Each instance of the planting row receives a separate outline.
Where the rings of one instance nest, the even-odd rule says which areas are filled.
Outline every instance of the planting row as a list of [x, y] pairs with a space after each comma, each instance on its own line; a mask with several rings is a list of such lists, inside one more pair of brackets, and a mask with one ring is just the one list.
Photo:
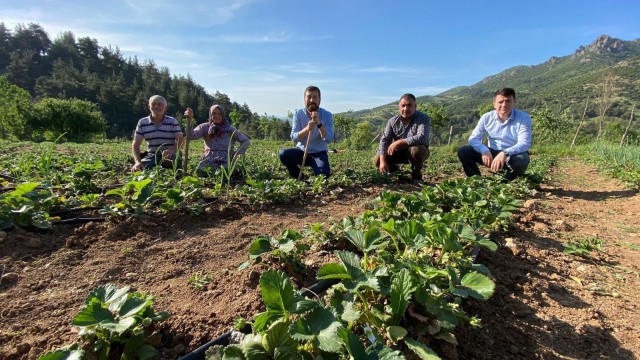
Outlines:
[[[516, 199], [529, 194], [528, 182], [520, 180], [505, 186], [493, 178], [448, 180], [414, 193], [381, 192], [374, 208], [359, 216], [309, 225], [301, 232], [286, 230], [278, 236], [260, 236], [249, 246], [249, 260], [238, 271], [251, 267], [263, 273], [259, 283], [265, 311], [250, 320], [238, 319], [238, 328], [249, 322], [254, 330], [237, 344], [209, 349], [208, 358], [265, 358], [322, 356], [328, 359], [349, 356], [360, 359], [403, 358], [402, 352], [413, 351], [421, 358], [438, 358], [432, 346], [440, 342], [456, 343], [453, 331], [460, 324], [480, 325], [480, 320], [464, 313], [460, 305], [464, 298], [484, 300], [490, 297], [494, 287], [489, 269], [473, 261], [475, 251], [480, 247], [495, 251], [496, 245], [487, 238], [491, 233], [506, 228], [512, 212], [520, 205]], [[147, 359], [154, 356], [155, 350], [145, 342], [145, 330], [153, 323], [164, 319], [169, 315], [152, 309], [153, 297], [109, 284], [90, 292], [84, 307], [73, 319], [72, 325], [79, 327], [80, 342], [44, 355], [40, 359], [120, 358]], [[306, 269], [302, 257], [319, 249], [332, 250], [336, 260], [322, 265], [316, 278], [336, 282], [324, 296], [302, 297], [290, 279]], [[538, 161], [531, 178], [539, 178], [553, 160]], [[199, 279], [193, 276], [188, 279], [196, 286]]]
[[[290, 178], [277, 159], [278, 144], [266, 142], [252, 147], [251, 151], [237, 165], [233, 175], [220, 171], [208, 177], [199, 177], [183, 174], [177, 169], [163, 169], [134, 173], [129, 172], [129, 158], [123, 144], [101, 145], [62, 145], [51, 143], [38, 144], [24, 143], [20, 146], [15, 144], [0, 143], [5, 151], [0, 152], [0, 174], [3, 180], [3, 191], [0, 195], [0, 229], [7, 229], [14, 226], [46, 228], [63, 220], [74, 219], [90, 211], [98, 210], [102, 220], [106, 215], [117, 216], [139, 215], [178, 210], [197, 215], [203, 211], [203, 207], [216, 200], [249, 203], [284, 203], [301, 196], [324, 193], [337, 188], [343, 189], [374, 182], [393, 182], [397, 176], [379, 175], [371, 164], [371, 152], [330, 153], [330, 160], [334, 169], [333, 174], [328, 180], [323, 177], [311, 177], [304, 183]], [[432, 163], [428, 176], [446, 176], [460, 171], [459, 166], [448, 147], [433, 150]]]

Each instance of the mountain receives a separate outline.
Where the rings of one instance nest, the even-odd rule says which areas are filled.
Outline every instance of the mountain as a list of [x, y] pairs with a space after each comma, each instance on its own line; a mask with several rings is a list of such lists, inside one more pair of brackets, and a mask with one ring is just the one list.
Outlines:
[[[516, 66], [485, 78], [476, 84], [456, 87], [434, 96], [419, 96], [418, 102], [435, 102], [444, 106], [454, 128], [459, 133], [471, 129], [478, 117], [476, 109], [490, 103], [496, 90], [503, 87], [511, 87], [516, 90], [518, 103], [517, 107], [526, 111], [547, 107], [555, 112], [567, 109], [577, 119], [581, 118], [588, 96], [590, 105], [586, 118], [595, 118], [599, 116], [598, 102], [603, 93], [602, 89], [606, 79], [614, 90], [610, 91], [612, 105], [607, 113], [608, 117], [627, 121], [630, 115], [632, 103], [640, 107], [640, 39], [626, 41], [602, 35], [587, 46], [580, 46], [573, 54], [561, 57], [552, 57], [544, 63], [532, 66]], [[386, 120], [397, 112], [397, 103], [393, 102], [371, 109], [352, 112], [344, 115], [352, 117], [359, 121], [370, 121], [376, 129], [384, 126]]]

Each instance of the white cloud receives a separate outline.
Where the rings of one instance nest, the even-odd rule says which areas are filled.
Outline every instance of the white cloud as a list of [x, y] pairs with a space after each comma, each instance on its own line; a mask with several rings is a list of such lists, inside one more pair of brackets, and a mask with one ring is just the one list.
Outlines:
[[284, 32], [279, 32], [281, 33], [277, 33], [258, 35], [243, 34], [223, 35], [217, 36], [212, 39], [216, 42], [229, 43], [237, 43], [241, 44], [252, 43], [264, 43], [285, 42], [291, 40], [291, 35]]
[[181, 2], [166, 0], [149, 0], [145, 1], [137, 0], [123, 0], [132, 11], [134, 16], [132, 20], [135, 22], [142, 21], [148, 24], [158, 24], [158, 22], [167, 22], [167, 26], [171, 26], [172, 23], [186, 23], [196, 27], [202, 27], [218, 25], [227, 23], [235, 17], [241, 9], [251, 3], [257, 2], [254, 0], [221, 0], [199, 1], [191, 1], [188, 6]]
[[416, 95], [417, 96], [432, 95], [436, 95], [452, 88], [451, 86], [447, 87], [442, 87], [427, 86], [423, 87], [414, 87], [409, 89], [408, 91]]
[[307, 63], [295, 63], [297, 64], [280, 65], [279, 68], [284, 71], [295, 73], [312, 74], [319, 74], [324, 73], [317, 64]]

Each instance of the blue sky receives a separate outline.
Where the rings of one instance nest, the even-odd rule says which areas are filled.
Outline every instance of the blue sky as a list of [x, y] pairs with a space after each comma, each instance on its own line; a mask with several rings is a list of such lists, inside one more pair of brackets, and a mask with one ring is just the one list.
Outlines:
[[72, 31], [77, 38], [88, 36], [97, 39], [100, 46], [118, 46], [126, 58], [136, 56], [140, 60], [153, 59], [159, 67], [167, 67], [173, 75], [189, 75], [210, 93], [220, 91], [239, 103], [247, 103], [254, 113], [281, 116], [303, 105], [303, 89], [311, 83], [322, 89], [322, 107], [335, 113], [370, 108], [395, 101], [405, 92], [412, 92], [417, 96], [437, 94], [453, 87], [471, 85], [488, 76], [517, 65], [536, 65], [554, 56], [570, 55], [581, 45], [588, 45], [602, 33], [628, 41], [640, 38], [640, 0], [594, 0], [474, 1], [332, 0], [316, 1], [270, 0], [149, 1], [143, 0], [66, 1], [46, 0], [0, 0], [0, 20], [11, 30], [18, 24], [38, 23], [47, 31], [52, 40], [63, 31]]

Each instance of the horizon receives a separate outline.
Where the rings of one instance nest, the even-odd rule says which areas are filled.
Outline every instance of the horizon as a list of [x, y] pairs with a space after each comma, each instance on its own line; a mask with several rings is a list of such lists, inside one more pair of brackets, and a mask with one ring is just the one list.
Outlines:
[[19, 24], [35, 23], [42, 27], [52, 41], [64, 31], [71, 31], [77, 40], [82, 37], [96, 38], [100, 47], [117, 47], [126, 59], [136, 57], [142, 63], [152, 60], [158, 68], [168, 68], [172, 76], [190, 76], [210, 94], [220, 91], [239, 104], [247, 104], [254, 113], [286, 118], [287, 112], [303, 107], [303, 91], [309, 85], [317, 85], [322, 91], [322, 107], [334, 113], [372, 109], [395, 101], [404, 93], [410, 92], [418, 97], [438, 94], [456, 87], [469, 86], [512, 67], [538, 65], [551, 58], [571, 55], [581, 46], [587, 46], [603, 34], [629, 42], [640, 38], [640, 2], [630, 0], [553, 2], [549, 0], [528, 4], [450, 4], [412, 1], [392, 4], [382, 1], [356, 1], [344, 3], [332, 0], [316, 4], [300, 3], [288, 0], [271, 0], [197, 1], [182, 5], [162, 0], [150, 2], [123, 0], [95, 3], [27, 0], [11, 3], [0, 0], [0, 21], [11, 31]]

